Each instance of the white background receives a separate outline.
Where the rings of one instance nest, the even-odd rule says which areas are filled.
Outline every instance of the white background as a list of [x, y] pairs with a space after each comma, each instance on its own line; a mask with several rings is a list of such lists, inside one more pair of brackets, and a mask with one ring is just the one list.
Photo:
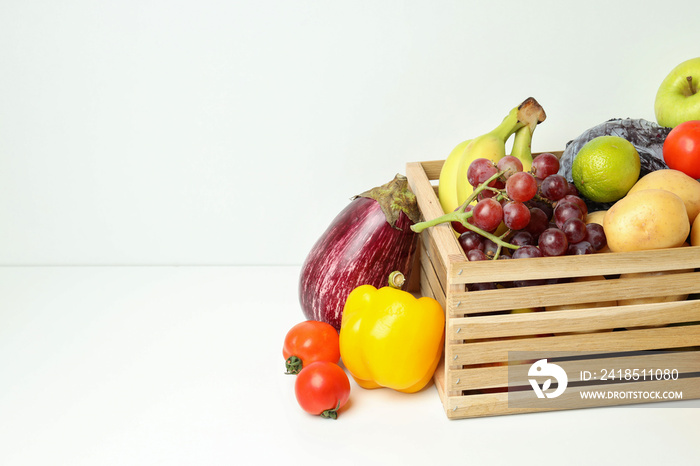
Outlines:
[[388, 181], [410, 161], [443, 159], [457, 143], [494, 128], [511, 108], [532, 95], [543, 105], [549, 117], [535, 132], [534, 151], [556, 150], [588, 128], [615, 116], [654, 119], [653, 102], [659, 83], [676, 64], [700, 55], [700, 3], [695, 1], [665, 2], [615, 1], [478, 2], [460, 1], [174, 1], [0, 0], [0, 265], [126, 264], [283, 264], [300, 265], [314, 242], [353, 195]]

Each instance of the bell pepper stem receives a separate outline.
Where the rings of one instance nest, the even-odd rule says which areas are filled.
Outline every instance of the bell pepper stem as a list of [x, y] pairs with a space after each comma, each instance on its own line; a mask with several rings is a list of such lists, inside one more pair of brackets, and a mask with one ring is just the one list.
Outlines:
[[397, 289], [401, 289], [405, 281], [405, 277], [402, 272], [398, 271], [393, 271], [395, 272], [390, 273], [388, 280], [388, 285], [393, 288]]

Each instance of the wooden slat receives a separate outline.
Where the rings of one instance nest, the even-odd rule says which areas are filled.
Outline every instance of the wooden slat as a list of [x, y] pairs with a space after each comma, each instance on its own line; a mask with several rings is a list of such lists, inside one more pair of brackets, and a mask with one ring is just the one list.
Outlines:
[[612, 332], [526, 338], [448, 345], [446, 349], [446, 360], [453, 364], [467, 365], [500, 362], [508, 361], [508, 351], [555, 351], [563, 353], [567, 352], [578, 355], [585, 353], [628, 351], [637, 351], [700, 346], [700, 325], [683, 326], [630, 330]]
[[429, 297], [436, 299], [432, 289], [427, 277], [423, 270], [421, 265], [420, 288], [420, 296], [424, 296]]
[[[448, 299], [448, 304], [454, 317], [463, 315], [494, 311], [584, 303], [592, 303], [611, 300], [687, 294], [700, 292], [700, 272], [692, 272], [655, 276], [646, 276], [630, 278], [555, 284], [532, 287], [521, 287], [460, 293], [453, 294]], [[511, 260], [507, 263], [519, 262]]]
[[433, 269], [443, 291], [446, 285], [447, 277], [447, 270], [441, 259], [441, 255], [436, 249], [434, 241], [432, 241], [430, 232], [425, 231], [420, 234], [425, 255], [422, 259], [429, 261], [429, 266]]
[[[569, 383], [581, 381], [581, 371], [595, 371], [599, 369], [613, 370], [640, 369], [676, 369], [679, 374], [700, 373], [700, 351], [689, 351], [687, 352], [665, 352], [661, 354], [641, 354], [629, 356], [606, 357], [591, 359], [580, 359], [555, 362], [567, 373]], [[526, 377], [531, 363], [518, 365], [505, 365], [451, 370], [446, 380], [446, 384], [456, 389], [469, 390], [504, 387], [509, 387], [509, 370], [516, 371], [515, 375]], [[598, 385], [610, 382], [599, 381]], [[595, 375], [600, 378], [600, 373]]]
[[577, 309], [490, 316], [478, 316], [449, 319], [446, 329], [448, 338], [470, 340], [546, 334], [551, 333], [584, 332], [625, 327], [660, 326], [669, 324], [700, 321], [700, 300], [642, 304], [608, 307]]
[[509, 367], [505, 365], [484, 367], [465, 369], [456, 369], [450, 371], [445, 383], [454, 389], [463, 390], [471, 390], [493, 388], [504, 387], [508, 387], [508, 373]]
[[[560, 407], [550, 408], [512, 408], [508, 406], [508, 393], [496, 393], [466, 396], [449, 396], [444, 404], [445, 411], [449, 419], [458, 419], [501, 415], [551, 411], [564, 409]], [[621, 399], [600, 399], [582, 400], [580, 393], [589, 389], [585, 387], [569, 387], [558, 399], [563, 404], [567, 403], [574, 409], [589, 407], [640, 404], [640, 400], [646, 403], [670, 401], [662, 399], [655, 400]], [[700, 398], [700, 380], [696, 377], [675, 381], [673, 390], [682, 392], [683, 400], [687, 400]], [[662, 390], [668, 386], [658, 382], [639, 382], [631, 384], [616, 384], [610, 386], [610, 390], [619, 389], [641, 391], [653, 391]]]
[[[427, 258], [432, 266], [443, 290], [447, 287], [448, 283], [447, 269], [446, 264], [443, 263], [443, 258], [438, 249], [433, 233], [429, 231], [425, 231], [420, 234], [423, 241], [422, 244], [426, 252]], [[461, 287], [464, 291], [464, 286]]]
[[411, 190], [416, 195], [419, 207], [423, 215], [426, 220], [431, 220], [440, 216], [443, 214], [442, 209], [423, 168], [420, 163], [408, 163], [406, 166], [407, 176]]
[[[451, 359], [449, 361], [445, 359], [445, 379], [453, 370], [461, 368], [461, 363], [457, 364]], [[445, 340], [445, 348], [452, 347], [452, 346], [461, 344], [464, 342], [458, 337], [453, 339], [450, 335], [446, 335]], [[448, 286], [447, 292], [448, 296], [464, 289], [464, 285], [456, 285], [452, 284]], [[459, 389], [445, 387], [445, 395], [448, 396], [459, 395]], [[450, 312], [449, 307], [446, 310], [446, 329], [450, 321]], [[443, 359], [446, 353], [444, 350], [443, 355]]]
[[484, 261], [452, 263], [448, 272], [456, 283], [471, 283], [554, 278], [576, 277], [596, 275], [613, 275], [627, 273], [690, 269], [700, 267], [700, 246], [667, 249], [570, 256], [521, 259], [504, 262], [496, 261]]
[[437, 300], [444, 311], [446, 307], [446, 295], [437, 277], [433, 266], [429, 260], [425, 250], [421, 250], [421, 271], [423, 280], [422, 287], [429, 288], [429, 296]]
[[427, 178], [430, 180], [438, 180], [439, 178], [440, 172], [444, 163], [444, 160], [436, 160], [432, 161], [421, 162], [422, 168], [426, 174]]
[[[444, 214], [438, 200], [420, 163], [408, 163], [406, 167], [409, 184], [411, 189], [417, 197], [419, 207], [425, 220], [431, 220]], [[460, 248], [457, 242], [450, 224], [442, 224], [431, 228], [430, 234], [434, 239], [441, 262], [444, 264], [450, 263], [449, 255], [460, 255]]]
[[[440, 361], [433, 376], [433, 380], [440, 399], [444, 407], [448, 396], [445, 389], [445, 382], [447, 374], [444, 362], [444, 354]], [[455, 392], [450, 395], [459, 395], [459, 393]]]

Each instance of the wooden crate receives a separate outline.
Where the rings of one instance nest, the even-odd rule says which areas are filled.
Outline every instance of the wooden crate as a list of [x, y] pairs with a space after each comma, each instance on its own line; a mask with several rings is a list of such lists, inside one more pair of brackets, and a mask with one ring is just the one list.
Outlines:
[[[497, 261], [468, 262], [450, 226], [443, 224], [425, 230], [420, 235], [420, 294], [434, 298], [446, 309], [446, 328], [444, 357], [435, 374], [435, 383], [448, 418], [452, 419], [565, 409], [539, 405], [532, 407], [509, 407], [509, 370], [515, 370], [516, 362], [508, 363], [510, 351], [538, 351], [556, 356], [577, 355], [573, 360], [557, 359], [558, 363], [572, 369], [590, 367], [600, 358], [600, 365], [613, 364], [617, 367], [644, 368], [652, 350], [662, 350], [664, 359], [677, 368], [681, 375], [672, 388], [683, 392], [683, 399], [700, 398], [700, 277], [700, 246], [661, 250]], [[424, 218], [430, 220], [443, 214], [437, 195], [437, 181], [443, 161], [407, 163], [407, 176]], [[573, 282], [526, 287], [467, 292], [467, 283], [596, 276], [605, 275], [606, 280], [585, 283]], [[689, 293], [689, 299], [669, 302], [595, 307], [596, 302]], [[591, 407], [653, 401], [634, 399], [603, 399], [584, 402], [574, 407]], [[569, 379], [566, 396], [581, 398], [580, 391], [595, 389], [597, 384]], [[536, 308], [560, 305], [578, 305], [577, 309], [522, 313], [509, 313], [511, 309]], [[626, 390], [654, 390], [660, 386], [656, 381], [624, 381]], [[687, 272], [658, 276], [619, 279], [620, 274], [674, 270]], [[520, 362], [528, 367], [533, 361]], [[607, 381], [605, 387], [616, 388]]]

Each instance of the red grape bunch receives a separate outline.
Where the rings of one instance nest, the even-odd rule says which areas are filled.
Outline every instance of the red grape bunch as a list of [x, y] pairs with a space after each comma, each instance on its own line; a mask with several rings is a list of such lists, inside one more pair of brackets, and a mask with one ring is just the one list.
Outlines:
[[468, 214], [467, 225], [457, 221], [451, 223], [460, 236], [459, 242], [469, 260], [478, 260], [590, 254], [598, 251], [607, 245], [603, 227], [595, 223], [585, 224], [588, 208], [573, 184], [558, 174], [560, 160], [552, 153], [541, 153], [533, 159], [531, 172], [524, 172], [521, 161], [512, 156], [506, 156], [496, 164], [484, 158], [474, 160], [468, 170], [468, 180], [475, 190], [477, 203], [464, 209]]

